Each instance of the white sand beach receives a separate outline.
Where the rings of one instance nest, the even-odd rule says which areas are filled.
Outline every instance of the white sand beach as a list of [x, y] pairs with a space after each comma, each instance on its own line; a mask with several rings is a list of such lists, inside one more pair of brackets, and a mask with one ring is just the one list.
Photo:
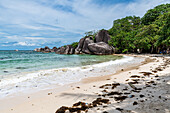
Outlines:
[[[62, 86], [56, 86], [56, 88], [40, 91], [32, 93], [19, 93], [12, 96], [6, 97], [0, 100], [0, 113], [55, 113], [61, 106], [66, 106], [70, 108], [65, 112], [69, 112], [69, 109], [73, 108], [80, 108], [82, 105], [72, 107], [74, 103], [80, 102], [85, 103], [88, 107], [84, 110], [79, 111], [77, 112], [100, 113], [104, 112], [107, 113], [121, 113], [119, 112], [128, 113], [170, 113], [170, 57], [152, 57], [147, 55], [137, 56], [138, 57], [146, 57], [145, 61], [141, 64], [137, 66], [133, 66], [121, 69], [117, 73], [109, 75], [98, 77], [92, 77], [84, 79], [80, 82]], [[100, 102], [95, 104], [95, 101], [98, 97], [98, 100], [102, 99], [106, 99], [107, 102]]]

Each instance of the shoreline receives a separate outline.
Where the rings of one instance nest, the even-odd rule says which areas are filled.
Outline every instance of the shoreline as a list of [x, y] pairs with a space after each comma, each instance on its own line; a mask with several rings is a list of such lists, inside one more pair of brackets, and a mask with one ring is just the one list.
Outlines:
[[[118, 70], [117, 67], [120, 66], [118, 67], [122, 66], [122, 63], [126, 63], [126, 65], [130, 65], [138, 62], [143, 59], [135, 59], [132, 57], [123, 56], [121, 59], [119, 59], [103, 62], [96, 64], [83, 66], [75, 67], [56, 68], [54, 69], [41, 70], [34, 72], [25, 73], [17, 75], [16, 77], [11, 80], [6, 81], [1, 80], [0, 84], [2, 88], [1, 91], [3, 92], [0, 92], [1, 98], [12, 95], [19, 92], [26, 92], [30, 90], [33, 91], [31, 90], [39, 91], [37, 90], [49, 89], [53, 88], [56, 86], [60, 86], [72, 83], [78, 82], [85, 78], [96, 76], [101, 76], [111, 74]], [[7, 86], [3, 88], [3, 85], [7, 85]], [[131, 61], [131, 63], [129, 63], [126, 61]], [[109, 69], [114, 68], [114, 70], [111, 70]], [[115, 56], [116, 55], [112, 56], [115, 57]], [[134, 59], [134, 61], [131, 60]]]
[[[0, 107], [0, 112], [9, 113], [15, 113], [26, 112], [39, 113], [39, 112], [43, 113], [54, 112], [60, 107], [64, 105], [65, 106], [72, 106], [75, 102], [82, 101], [93, 102], [91, 101], [98, 97], [96, 94], [101, 92], [102, 91], [98, 88], [100, 85], [115, 81], [119, 82], [123, 82], [122, 80], [129, 78], [129, 71], [134, 71], [136, 72], [145, 67], [146, 69], [146, 67], [155, 66], [152, 64], [158, 65], [162, 63], [163, 62], [159, 62], [153, 61], [149, 60], [142, 63], [142, 64], [137, 66], [121, 70], [120, 70], [114, 74], [97, 77], [89, 77], [84, 79], [79, 82], [74, 83], [67, 85], [69, 86], [65, 86], [58, 88], [50, 89], [43, 91], [39, 91], [33, 94], [23, 94], [22, 96], [18, 97], [11, 98], [4, 100], [1, 99]], [[161, 58], [153, 58], [156, 59], [163, 59]], [[119, 76], [123, 74], [125, 76]], [[125, 75], [128, 74], [126, 78]], [[86, 97], [85, 101], [84, 97]], [[26, 109], [26, 111], [23, 110]]]

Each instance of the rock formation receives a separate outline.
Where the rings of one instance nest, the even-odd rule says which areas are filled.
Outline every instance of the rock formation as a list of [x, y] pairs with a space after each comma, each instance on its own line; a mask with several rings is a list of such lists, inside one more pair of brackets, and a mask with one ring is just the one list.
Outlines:
[[91, 36], [87, 36], [83, 38], [81, 38], [78, 44], [77, 48], [75, 48], [70, 45], [63, 46], [58, 48], [54, 47], [55, 48], [51, 49], [48, 47], [47, 46], [44, 48], [35, 49], [35, 51], [48, 53], [49, 52], [55, 52], [57, 54], [86, 54], [103, 55], [109, 55], [114, 53], [115, 51], [115, 49], [111, 46], [108, 45], [108, 41], [110, 40], [110, 37], [107, 31], [105, 30], [100, 30], [97, 34], [93, 40], [93, 37]]
[[47, 46], [44, 47], [46, 48], [38, 48], [34, 49], [34, 51], [39, 52], [47, 53], [52, 52], [56, 52], [57, 51], [57, 47], [53, 47], [53, 49], [51, 49]]
[[68, 46], [63, 46], [57, 49], [56, 54], [74, 54], [75, 49], [70, 45], [66, 45]]
[[114, 48], [110, 46], [104, 42], [99, 42], [97, 43], [92, 43], [88, 45], [88, 49], [90, 50], [92, 54], [99, 55], [104, 55], [113, 54], [114, 52]]
[[111, 46], [108, 45], [108, 41], [110, 40], [110, 37], [107, 31], [105, 30], [101, 30], [95, 37], [94, 41], [92, 36], [91, 36], [80, 39], [78, 46], [75, 50], [75, 54], [89, 54], [102, 55], [106, 55], [113, 54], [115, 51], [115, 49]]
[[108, 44], [108, 42], [110, 39], [110, 37], [107, 31], [105, 30], [100, 30], [99, 32], [95, 37], [96, 44], [98, 42], [104, 42]]

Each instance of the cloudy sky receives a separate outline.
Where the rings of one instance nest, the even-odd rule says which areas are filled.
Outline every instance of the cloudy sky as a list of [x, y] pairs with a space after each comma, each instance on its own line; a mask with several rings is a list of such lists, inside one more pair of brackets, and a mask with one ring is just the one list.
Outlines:
[[156, 6], [163, 3], [170, 3], [170, 0], [0, 0], [0, 50], [11, 49], [33, 49], [37, 47], [49, 46], [50, 47], [59, 46], [71, 43], [75, 41], [79, 41], [80, 38], [84, 36], [84, 33], [91, 30], [107, 29], [112, 28], [113, 20], [127, 16], [134, 15], [142, 17], [147, 10]]

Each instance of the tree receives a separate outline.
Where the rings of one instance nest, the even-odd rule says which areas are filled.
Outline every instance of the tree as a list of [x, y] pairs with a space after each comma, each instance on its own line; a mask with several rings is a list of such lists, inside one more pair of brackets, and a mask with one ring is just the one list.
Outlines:
[[111, 41], [110, 39], [109, 44], [117, 48], [118, 51], [121, 52], [125, 51], [128, 52], [134, 52], [135, 46], [133, 43], [135, 35], [137, 34], [137, 30], [141, 27], [141, 24], [140, 17], [132, 16], [127, 16], [127, 17], [120, 19], [115, 20], [112, 28], [108, 30], [110, 35], [111, 35]]
[[152, 24], [157, 18], [158, 17], [161, 15], [170, 11], [170, 4], [164, 4], [157, 6], [153, 9], [148, 10], [146, 14], [145, 14], [141, 20], [142, 20], [142, 24], [147, 25]]
[[149, 52], [153, 53], [155, 48], [155, 45], [154, 47], [156, 40], [157, 42], [158, 37], [157, 33], [158, 34], [159, 27], [158, 26], [154, 24], [150, 24], [150, 25], [142, 27], [138, 32], [136, 36], [135, 35], [135, 39], [134, 43], [136, 44], [137, 48], [141, 49], [143, 52]]

